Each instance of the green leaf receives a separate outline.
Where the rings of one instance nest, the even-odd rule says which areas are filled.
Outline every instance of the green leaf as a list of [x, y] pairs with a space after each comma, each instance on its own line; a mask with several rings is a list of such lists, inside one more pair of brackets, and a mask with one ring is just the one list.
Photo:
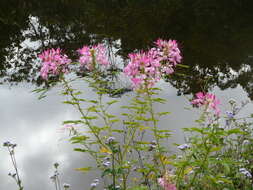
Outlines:
[[172, 113], [170, 112], [158, 112], [157, 114], [160, 116], [168, 115]]
[[67, 120], [63, 122], [63, 126], [65, 124], [79, 124], [84, 122], [80, 120]]
[[104, 170], [101, 176], [102, 178], [107, 175], [110, 174], [112, 174], [112, 170], [110, 168], [106, 168], [108, 169]]
[[81, 117], [81, 119], [92, 120], [99, 118], [96, 116], [83, 116], [85, 117]]
[[189, 66], [187, 65], [181, 64], [177, 64], [177, 66], [184, 68], [189, 68]]
[[80, 143], [85, 141], [90, 138], [87, 136], [81, 135], [83, 136], [75, 136], [70, 139], [70, 140], [73, 144], [78, 143]]
[[161, 98], [160, 98], [154, 98], [152, 99], [154, 102], [163, 103], [161, 104], [166, 103], [166, 100]]
[[64, 104], [68, 104], [73, 105], [79, 104], [77, 102], [69, 101], [63, 101]]
[[89, 150], [78, 148], [74, 148], [74, 151], [81, 152], [87, 152]]
[[113, 100], [106, 103], [109, 105], [111, 105], [118, 102], [118, 100]]
[[85, 167], [83, 168], [76, 168], [74, 169], [81, 172], [85, 172], [84, 173], [89, 171], [93, 168], [91, 167]]
[[247, 134], [240, 129], [236, 128], [235, 129], [231, 129], [227, 131], [228, 133], [228, 135], [235, 134]]

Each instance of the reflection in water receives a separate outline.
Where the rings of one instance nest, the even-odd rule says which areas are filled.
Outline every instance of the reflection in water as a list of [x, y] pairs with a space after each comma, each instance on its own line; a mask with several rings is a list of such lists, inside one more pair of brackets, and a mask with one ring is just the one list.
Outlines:
[[186, 2], [181, 0], [136, 1], [91, 1], [78, 0], [74, 3], [68, 0], [54, 1], [21, 1], [16, 5], [17, 9], [13, 10], [12, 4], [15, 0], [8, 1], [4, 0], [1, 4], [1, 14], [0, 29], [1, 39], [0, 47], [1, 71], [0, 76], [7, 81], [14, 82], [27, 81], [42, 85], [42, 81], [38, 76], [35, 64], [36, 54], [49, 47], [62, 47], [67, 54], [74, 58], [77, 56], [75, 50], [86, 44], [95, 43], [103, 41], [108, 45], [117, 49], [117, 54], [125, 59], [128, 53], [136, 49], [144, 49], [151, 45], [153, 41], [159, 37], [177, 39], [182, 48], [185, 65], [190, 65], [188, 69], [179, 68], [180, 75], [173, 75], [168, 81], [182, 93], [194, 93], [200, 90], [206, 90], [216, 86], [224, 89], [241, 85], [251, 98], [253, 97], [252, 72], [251, 68], [253, 51], [253, 39], [252, 35], [253, 27], [251, 23], [253, 16], [253, 2], [248, 0], [242, 1], [209, 1], [191, 0]]
[[[247, 95], [253, 98], [252, 58], [253, 54], [253, 27], [251, 23], [253, 19], [253, 2], [248, 0], [241, 1], [231, 0], [208, 1], [198, 0], [172, 0], [128, 1], [98, 0], [94, 1], [80, 0], [73, 1], [69, 0], [48, 1], [24, 0], [0, 0], [0, 73], [1, 81], [5, 83], [20, 83], [24, 81], [40, 85], [45, 85], [37, 75], [36, 56], [44, 49], [51, 47], [60, 47], [75, 60], [76, 56], [75, 50], [86, 44], [104, 42], [118, 54], [124, 61], [128, 53], [136, 49], [144, 49], [152, 45], [153, 41], [159, 37], [177, 39], [182, 49], [184, 65], [190, 65], [188, 69], [181, 68], [162, 85], [165, 90], [163, 97], [170, 101], [164, 107], [173, 113], [164, 123], [169, 124], [168, 128], [172, 129], [177, 136], [172, 137], [172, 142], [183, 141], [183, 135], [180, 128], [189, 126], [195, 117], [194, 113], [182, 109], [188, 103], [184, 97], [177, 97], [177, 92], [171, 85], [177, 88], [179, 94], [194, 93], [200, 90], [213, 89], [216, 85], [221, 89], [228, 89], [224, 92], [214, 89], [218, 97], [226, 102], [231, 96], [238, 100], [243, 100]], [[70, 183], [75, 190], [82, 189], [89, 186], [95, 175], [81, 175], [72, 169], [84, 166], [83, 161], [89, 161], [87, 157], [72, 151], [72, 147], [63, 139], [66, 135], [56, 132], [63, 120], [77, 118], [76, 114], [67, 107], [59, 103], [59, 97], [55, 91], [50, 91], [50, 97], [39, 102], [35, 96], [28, 92], [35, 87], [19, 85], [11, 90], [6, 86], [0, 86], [1, 127], [0, 142], [10, 140], [18, 144], [17, 158], [20, 166], [25, 188], [38, 190], [53, 189], [53, 185], [49, 182], [49, 176], [53, 173], [52, 164], [56, 161], [60, 162], [64, 173], [63, 182]], [[7, 174], [11, 167], [7, 152], [0, 148], [0, 155], [3, 155], [3, 163], [0, 168], [1, 189], [15, 190], [16, 186]], [[247, 111], [253, 110], [251, 105]], [[118, 59], [114, 62], [119, 63]]]

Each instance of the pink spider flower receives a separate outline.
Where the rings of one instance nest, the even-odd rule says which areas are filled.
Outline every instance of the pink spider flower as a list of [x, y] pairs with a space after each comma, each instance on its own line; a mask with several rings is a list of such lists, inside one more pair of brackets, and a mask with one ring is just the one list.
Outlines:
[[165, 177], [161, 177], [163, 178], [158, 178], [158, 183], [162, 188], [163, 186], [164, 190], [177, 190], [176, 185], [172, 183], [171, 184], [168, 180], [167, 181]]
[[218, 106], [219, 105], [221, 104], [219, 99], [217, 99], [215, 95], [210, 93], [199, 92], [195, 94], [196, 98], [191, 101], [191, 104], [196, 106], [198, 107], [202, 106], [206, 106], [208, 110], [209, 109], [210, 109], [214, 110], [216, 115], [218, 116], [220, 114], [220, 110]]
[[150, 51], [146, 52], [141, 52], [129, 54], [129, 63], [124, 69], [124, 73], [128, 76], [129, 76], [132, 82], [135, 89], [140, 88], [145, 86], [150, 87], [152, 87], [156, 82], [160, 80], [161, 75], [160, 70], [160, 61], [156, 54], [157, 54], [156, 50], [152, 49]]
[[132, 82], [135, 89], [146, 87], [150, 88], [157, 82], [161, 79], [164, 74], [168, 75], [174, 73], [174, 67], [179, 63], [180, 63], [182, 58], [176, 40], [170, 40], [168, 41], [159, 39], [155, 43], [157, 47], [151, 48], [149, 51], [129, 54], [129, 63], [124, 69], [124, 73], [129, 76]]
[[155, 43], [157, 46], [162, 52], [162, 54], [163, 60], [168, 61], [174, 66], [179, 63], [181, 62], [182, 58], [181, 53], [178, 47], [176, 40], [166, 40], [158, 39]]
[[61, 53], [61, 48], [53, 49], [54, 48], [46, 50], [37, 56], [42, 60], [42, 66], [40, 72], [41, 77], [46, 80], [47, 80], [49, 75], [51, 74], [54, 75], [58, 75], [61, 73], [67, 73], [68, 71], [68, 65], [71, 61], [68, 57], [67, 55]]
[[[101, 44], [97, 44], [99, 45], [89, 46], [83, 46], [81, 49], [77, 50], [80, 55], [81, 55], [79, 59], [80, 64], [85, 66], [88, 70], [92, 70], [93, 69], [95, 65], [94, 64], [98, 63], [98, 64], [106, 66], [110, 64], [109, 60], [108, 59], [106, 48]], [[93, 60], [94, 59], [96, 60]]]

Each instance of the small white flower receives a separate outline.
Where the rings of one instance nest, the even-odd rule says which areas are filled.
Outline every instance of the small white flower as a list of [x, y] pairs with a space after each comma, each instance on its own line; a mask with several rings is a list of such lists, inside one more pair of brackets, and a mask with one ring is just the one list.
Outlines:
[[110, 161], [106, 161], [102, 163], [104, 164], [103, 165], [106, 167], [110, 166], [111, 162]]
[[95, 187], [99, 184], [95, 183], [91, 183], [90, 185], [91, 187]]
[[184, 150], [190, 148], [190, 145], [186, 144], [181, 144], [183, 145], [179, 145], [177, 148], [181, 150]]
[[252, 178], [252, 176], [250, 172], [244, 168], [240, 168], [239, 171], [241, 173], [247, 177], [250, 178]]
[[109, 144], [115, 141], [115, 137], [114, 137], [110, 136], [112, 137], [108, 137], [107, 142], [106, 140], [107, 144]]
[[242, 144], [245, 145], [249, 145], [250, 143], [250, 141], [248, 140], [244, 140]]

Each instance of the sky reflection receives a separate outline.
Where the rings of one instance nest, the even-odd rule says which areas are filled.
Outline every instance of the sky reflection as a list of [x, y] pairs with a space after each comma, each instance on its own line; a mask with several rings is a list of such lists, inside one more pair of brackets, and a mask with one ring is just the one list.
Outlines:
[[[73, 146], [68, 143], [68, 133], [62, 129], [61, 121], [65, 120], [78, 118], [78, 114], [73, 110], [71, 106], [62, 104], [63, 98], [59, 94], [59, 90], [53, 90], [49, 92], [48, 97], [42, 100], [37, 100], [37, 95], [31, 92], [34, 87], [26, 84], [21, 84], [10, 88], [6, 85], [0, 87], [0, 105], [1, 129], [0, 138], [1, 144], [6, 141], [10, 141], [18, 144], [16, 151], [16, 157], [25, 189], [37, 190], [54, 189], [53, 183], [48, 179], [53, 173], [53, 165], [56, 161], [60, 163], [60, 170], [62, 182], [71, 184], [73, 190], [78, 190], [89, 186], [92, 181], [96, 176], [95, 172], [86, 175], [74, 170], [74, 168], [89, 166], [92, 162], [87, 155], [72, 151]], [[183, 142], [184, 136], [180, 128], [191, 126], [197, 117], [197, 111], [184, 109], [184, 107], [190, 107], [187, 98], [183, 96], [177, 96], [177, 90], [172, 87], [168, 87], [167, 83], [160, 83], [163, 90], [162, 97], [168, 100], [167, 104], [157, 107], [161, 111], [170, 111], [173, 113], [161, 122], [161, 125], [172, 130], [174, 134], [171, 138], [171, 142], [167, 145], [172, 148], [174, 141], [178, 143]], [[17, 190], [15, 182], [7, 174], [13, 170], [7, 150], [1, 146], [0, 151], [1, 158], [0, 173], [0, 178], [2, 182], [0, 185], [0, 189]], [[239, 101], [247, 99], [246, 93], [239, 87], [232, 89], [228, 89], [225, 91], [221, 91], [217, 88], [213, 89], [216, 94], [223, 102], [222, 107], [223, 114], [228, 108], [226, 102], [232, 97]], [[253, 111], [253, 107], [251, 103], [245, 109], [243, 113]], [[126, 104], [128, 98], [124, 95], [120, 104]], [[114, 108], [113, 112], [117, 113], [120, 105]], [[85, 95], [92, 96], [92, 92]]]

